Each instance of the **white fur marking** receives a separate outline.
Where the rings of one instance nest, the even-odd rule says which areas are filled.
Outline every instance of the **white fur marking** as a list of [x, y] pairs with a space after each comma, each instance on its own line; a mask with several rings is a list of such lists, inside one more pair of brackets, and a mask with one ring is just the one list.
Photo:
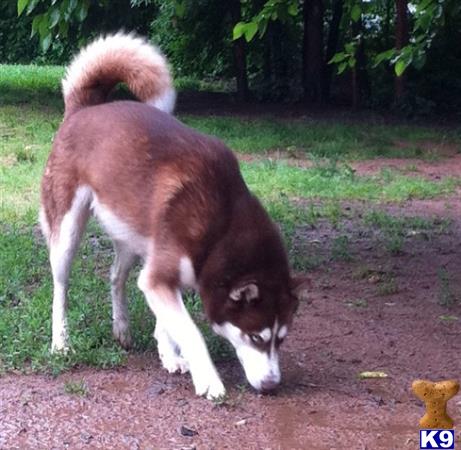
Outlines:
[[85, 186], [77, 188], [70, 210], [64, 215], [59, 228], [59, 232], [57, 236], [52, 236], [50, 240], [50, 261], [52, 269], [54, 290], [53, 291], [52, 334], [52, 351], [67, 351], [68, 347], [68, 337], [66, 313], [67, 305], [67, 288], [69, 275], [73, 257], [80, 238], [83, 226], [82, 219], [91, 197], [91, 190]]
[[174, 89], [169, 89], [157, 97], [147, 100], [146, 103], [159, 109], [169, 114], [173, 113], [175, 107], [176, 97], [176, 93]]
[[189, 365], [185, 359], [179, 354], [179, 348], [172, 340], [164, 328], [158, 319], [155, 327], [154, 336], [157, 341], [158, 352], [164, 368], [170, 373], [185, 373], [189, 371]]
[[179, 291], [174, 292], [164, 287], [157, 289], [149, 289], [147, 267], [141, 271], [138, 281], [138, 285], [143, 292], [150, 308], [170, 338], [180, 348], [180, 353], [187, 362], [190, 370], [197, 395], [206, 395], [208, 399], [216, 399], [225, 395], [225, 389], [209, 355], [204, 339], [197, 327], [192, 320], [182, 301]]
[[45, 211], [43, 206], [41, 206], [39, 212], [39, 221], [41, 228], [43, 234], [46, 240], [47, 244], [49, 244], [50, 236], [50, 228], [46, 215]]
[[277, 334], [277, 335], [279, 339], [283, 339], [287, 336], [288, 330], [286, 325], [283, 325], [279, 330]]
[[91, 206], [95, 215], [111, 238], [117, 241], [123, 242], [131, 252], [144, 258], [146, 257], [151, 241], [146, 237], [141, 235], [132, 229], [128, 224], [118, 217], [106, 206], [99, 202], [97, 196], [93, 192], [93, 201]]
[[180, 258], [179, 267], [180, 281], [183, 286], [195, 289], [197, 287], [196, 280], [195, 272], [192, 263], [191, 259], [185, 256]]
[[225, 322], [221, 325], [215, 324], [212, 325], [213, 330], [219, 335], [227, 339], [234, 347], [238, 357], [244, 369], [247, 378], [250, 384], [257, 390], [262, 390], [265, 382], [270, 381], [275, 384], [279, 383], [281, 379], [279, 364], [278, 354], [273, 344], [269, 353], [261, 351], [252, 345], [251, 341], [240, 329], [229, 322]]
[[259, 335], [263, 340], [265, 342], [269, 342], [272, 336], [272, 332], [270, 328], [266, 328], [260, 332]]

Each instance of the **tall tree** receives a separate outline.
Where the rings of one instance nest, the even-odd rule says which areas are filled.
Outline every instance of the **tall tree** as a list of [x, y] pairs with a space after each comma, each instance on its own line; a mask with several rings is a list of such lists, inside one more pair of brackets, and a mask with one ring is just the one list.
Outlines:
[[[401, 51], [409, 42], [408, 27], [408, 17], [407, 13], [408, 7], [408, 0], [396, 0], [396, 42], [395, 47], [397, 51]], [[395, 97], [396, 101], [401, 100], [403, 96], [405, 88], [405, 77], [404, 73], [400, 74], [396, 74], [395, 83]]]
[[323, 85], [322, 88], [322, 96], [324, 101], [328, 101], [330, 98], [331, 83], [333, 71], [333, 66], [328, 63], [333, 57], [337, 51], [340, 33], [340, 27], [344, 6], [344, 0], [334, 0], [332, 7], [332, 16], [329, 27], [326, 50], [324, 69], [324, 74], [322, 78]]
[[324, 52], [323, 31], [324, 9], [323, 0], [304, 0], [303, 11], [304, 38], [303, 41], [303, 77], [302, 75], [304, 95], [306, 100], [316, 103], [322, 103], [324, 90], [322, 81], [324, 73]]
[[[248, 100], [249, 94], [247, 71], [246, 52], [246, 43], [243, 36], [233, 41], [233, 50], [235, 69], [235, 73], [237, 85], [237, 96], [239, 100], [243, 102]], [[229, 8], [233, 27], [241, 21], [241, 4], [240, 0], [229, 0]]]

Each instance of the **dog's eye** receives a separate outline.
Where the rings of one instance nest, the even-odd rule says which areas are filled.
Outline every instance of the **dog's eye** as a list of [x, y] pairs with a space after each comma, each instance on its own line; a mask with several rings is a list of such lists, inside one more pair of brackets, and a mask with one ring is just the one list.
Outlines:
[[249, 336], [252, 342], [255, 344], [259, 345], [263, 343], [264, 342], [261, 336], [257, 334], [253, 333], [251, 334], [249, 334]]

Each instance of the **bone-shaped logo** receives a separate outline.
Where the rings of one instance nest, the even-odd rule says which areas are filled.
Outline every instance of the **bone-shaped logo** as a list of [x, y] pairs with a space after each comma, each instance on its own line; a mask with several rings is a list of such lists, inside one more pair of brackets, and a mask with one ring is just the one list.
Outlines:
[[460, 387], [458, 382], [454, 380], [449, 380], [437, 382], [433, 382], [425, 380], [415, 380], [412, 384], [412, 389], [415, 395], [425, 403], [426, 409], [426, 413], [420, 420], [420, 427], [426, 429], [449, 429], [453, 428], [454, 422], [447, 413], [446, 408], [448, 400], [456, 395]]

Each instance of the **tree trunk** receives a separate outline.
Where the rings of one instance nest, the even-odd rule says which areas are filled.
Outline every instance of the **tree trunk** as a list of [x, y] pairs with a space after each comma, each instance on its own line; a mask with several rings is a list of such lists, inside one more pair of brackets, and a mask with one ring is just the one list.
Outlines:
[[[408, 23], [407, 6], [408, 0], [396, 0], [396, 49], [400, 50], [408, 44]], [[395, 100], [397, 101], [401, 100], [404, 94], [405, 88], [405, 79], [404, 74], [400, 76], [396, 76], [395, 81]]]
[[371, 98], [371, 89], [367, 69], [367, 59], [365, 49], [365, 45], [363, 37], [364, 34], [362, 18], [358, 18], [360, 19], [352, 24], [352, 29], [354, 36], [362, 36], [358, 42], [355, 55], [356, 61], [356, 65], [353, 71], [352, 77], [353, 99], [353, 109], [356, 110], [361, 104], [363, 98]]
[[304, 0], [303, 13], [304, 34], [303, 39], [303, 87], [305, 99], [315, 103], [322, 103], [323, 99], [322, 84], [322, 77], [324, 73], [324, 60], [323, 56], [324, 52], [323, 43], [323, 17], [324, 11], [323, 4], [323, 0]]
[[324, 101], [328, 101], [330, 98], [331, 83], [334, 65], [328, 63], [337, 51], [339, 37], [340, 25], [343, 12], [344, 0], [335, 0], [335, 1], [332, 7], [332, 17], [329, 28], [324, 69], [324, 75], [322, 79], [322, 96]]
[[[247, 73], [246, 52], [246, 44], [244, 38], [242, 37], [233, 42], [233, 50], [236, 80], [237, 84], [237, 97], [239, 101], [244, 102], [248, 100], [249, 94]], [[240, 0], [230, 0], [228, 4], [231, 16], [232, 26], [234, 26], [241, 21], [241, 7]]]

